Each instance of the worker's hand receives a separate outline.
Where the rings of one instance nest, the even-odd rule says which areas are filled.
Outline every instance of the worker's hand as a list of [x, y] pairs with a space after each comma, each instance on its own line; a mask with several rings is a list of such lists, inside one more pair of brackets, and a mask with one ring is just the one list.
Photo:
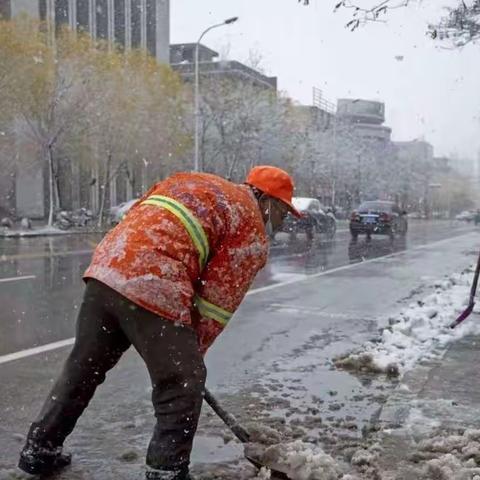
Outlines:
[[205, 355], [208, 349], [213, 343], [217, 336], [223, 331], [224, 327], [217, 322], [210, 319], [202, 318], [198, 324], [195, 329], [197, 333], [199, 348], [202, 354]]

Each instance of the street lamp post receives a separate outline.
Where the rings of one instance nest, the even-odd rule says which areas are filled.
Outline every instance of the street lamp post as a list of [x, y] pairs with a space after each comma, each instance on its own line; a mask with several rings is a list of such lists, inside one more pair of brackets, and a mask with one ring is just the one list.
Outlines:
[[221, 23], [211, 26], [204, 31], [200, 36], [196, 44], [195, 55], [195, 95], [194, 93], [195, 101], [195, 150], [194, 167], [194, 171], [200, 171], [199, 158], [199, 141], [200, 119], [200, 109], [199, 86], [199, 51], [200, 43], [204, 36], [210, 31], [214, 29], [225, 25], [229, 25], [235, 23], [238, 19], [238, 17], [233, 17], [228, 19]]

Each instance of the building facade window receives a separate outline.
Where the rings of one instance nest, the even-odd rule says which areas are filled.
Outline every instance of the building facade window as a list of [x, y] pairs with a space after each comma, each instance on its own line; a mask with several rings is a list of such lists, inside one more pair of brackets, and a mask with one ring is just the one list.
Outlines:
[[156, 57], [157, 23], [156, 21], [157, 11], [156, 12], [157, 2], [154, 0], [146, 0], [146, 47], [149, 53], [154, 57]]
[[0, 0], [0, 17], [4, 19], [10, 19], [11, 15], [11, 0]]
[[104, 40], [108, 40], [108, 0], [96, 0], [96, 38]]
[[66, 23], [68, 26], [69, 18], [69, 4], [68, 0], [55, 0], [55, 26], [57, 31], [63, 27]]
[[117, 46], [123, 49], [125, 48], [126, 37], [125, 16], [125, 0], [116, 0], [114, 4], [114, 41], [116, 42]]
[[41, 21], [45, 21], [47, 16], [47, 4], [46, 0], [39, 0], [39, 17]]
[[141, 34], [142, 4], [142, 0], [131, 0], [131, 48], [140, 48], [141, 44]]
[[77, 13], [76, 20], [77, 30], [87, 32], [89, 31], [89, 0], [77, 0]]

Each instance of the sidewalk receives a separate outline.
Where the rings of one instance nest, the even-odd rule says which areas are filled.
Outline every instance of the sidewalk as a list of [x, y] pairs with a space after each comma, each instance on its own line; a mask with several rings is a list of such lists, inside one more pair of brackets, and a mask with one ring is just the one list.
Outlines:
[[61, 235], [71, 233], [78, 233], [75, 231], [63, 230], [53, 227], [49, 227], [46, 226], [42, 227], [33, 227], [30, 229], [19, 229], [15, 228], [11, 229], [7, 228], [0, 228], [0, 237], [12, 238], [25, 237], [47, 236], [56, 235]]
[[36, 237], [48, 236], [69, 235], [87, 234], [96, 233], [103, 233], [104, 230], [96, 228], [90, 228], [74, 227], [64, 230], [55, 227], [41, 226], [35, 226], [30, 229], [15, 228], [11, 229], [3, 227], [0, 227], [0, 238], [13, 238]]
[[[391, 394], [380, 415], [379, 422], [380, 429], [377, 436], [383, 450], [379, 460], [379, 469], [382, 473], [382, 480], [480, 480], [480, 429], [480, 407], [479, 371], [480, 359], [480, 337], [468, 336], [450, 345], [443, 357], [433, 362], [423, 364], [406, 374], [396, 391]], [[466, 321], [473, 322], [480, 322], [480, 315], [473, 315]]]

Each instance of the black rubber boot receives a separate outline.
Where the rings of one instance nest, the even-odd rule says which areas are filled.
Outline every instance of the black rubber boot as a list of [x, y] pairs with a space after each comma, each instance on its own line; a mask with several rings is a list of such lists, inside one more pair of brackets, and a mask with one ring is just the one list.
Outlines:
[[32, 475], [48, 475], [57, 471], [70, 465], [72, 459], [71, 454], [62, 453], [61, 447], [53, 450], [35, 447], [30, 443], [27, 443], [20, 455], [18, 467], [25, 472]]

